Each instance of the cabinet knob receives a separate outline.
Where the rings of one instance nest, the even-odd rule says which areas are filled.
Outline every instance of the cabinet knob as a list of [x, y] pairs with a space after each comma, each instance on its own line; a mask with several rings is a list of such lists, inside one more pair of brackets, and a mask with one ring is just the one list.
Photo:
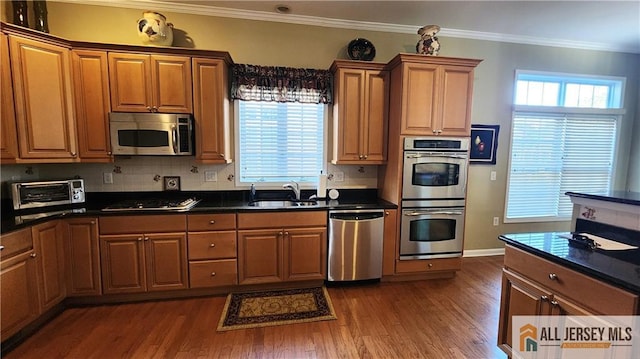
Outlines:
[[542, 301], [547, 301], [549, 299], [547, 295], [542, 295], [540, 299]]
[[215, 224], [215, 220], [211, 220], [210, 219], [209, 224], [213, 224], [211, 225]]
[[211, 275], [212, 276], [216, 276], [216, 272], [212, 272]]
[[384, 212], [386, 216], [390, 215], [390, 212], [388, 211], [386, 211]]
[[436, 134], [437, 132], [438, 131], [434, 129], [433, 131], [432, 129], [432, 133]]
[[144, 240], [147, 241], [149, 240], [149, 237], [144, 237]]
[[37, 254], [35, 253], [31, 253], [30, 257], [35, 258], [36, 258]]
[[432, 263], [428, 263], [428, 268], [432, 268], [433, 266], [433, 264]]
[[152, 108], [153, 112], [158, 112], [158, 107], [157, 106], [153, 106]]
[[90, 221], [90, 224], [93, 225], [97, 222], [94, 221]]
[[223, 158], [226, 156], [222, 153], [221, 153], [218, 155], [222, 158]]
[[0, 251], [4, 250], [5, 247], [1, 245], [0, 246]]
[[149, 106], [147, 106], [146, 109], [150, 112], [152, 112], [152, 108]]
[[138, 237], [137, 240], [138, 241], [142, 241], [143, 238], [142, 237]]
[[289, 232], [285, 231], [284, 234], [285, 236], [289, 236]]
[[368, 157], [368, 155], [363, 155], [363, 159], [365, 159], [365, 161]]
[[108, 150], [107, 155], [111, 156], [113, 154], [111, 153], [113, 152], [109, 151]]
[[555, 300], [552, 300], [550, 303], [552, 304], [550, 305], [557, 306], [560, 304]]
[[558, 278], [557, 274], [553, 273], [550, 273], [548, 277], [549, 277], [550, 280], [557, 280]]
[[211, 243], [210, 246], [212, 248], [216, 247], [215, 246], [215, 243]]

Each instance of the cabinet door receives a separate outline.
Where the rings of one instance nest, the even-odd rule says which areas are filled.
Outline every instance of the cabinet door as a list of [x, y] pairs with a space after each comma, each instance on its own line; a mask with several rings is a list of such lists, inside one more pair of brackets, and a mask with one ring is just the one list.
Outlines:
[[224, 60], [193, 58], [193, 89], [196, 144], [196, 160], [205, 163], [231, 163], [231, 153], [230, 108], [228, 90], [227, 66]]
[[75, 126], [73, 110], [73, 96], [70, 72], [70, 56], [67, 48], [14, 36], [10, 36], [10, 55], [14, 89], [16, 118], [20, 159], [50, 159], [54, 161], [74, 161], [77, 156]]
[[100, 237], [100, 248], [103, 290], [103, 294], [146, 292], [144, 247], [143, 234], [138, 235], [112, 235]]
[[393, 209], [385, 210], [384, 227], [383, 254], [383, 275], [393, 275], [395, 271], [395, 261], [398, 256], [396, 249], [396, 243], [398, 235], [397, 218], [397, 210]]
[[66, 220], [66, 235], [67, 279], [68, 296], [97, 295], [101, 295], [99, 244], [97, 218], [74, 218]]
[[282, 230], [246, 230], [238, 232], [238, 270], [239, 284], [250, 284], [279, 282], [283, 280], [282, 261], [283, 252], [282, 243], [284, 234]]
[[339, 69], [337, 73], [337, 92], [336, 96], [338, 103], [334, 105], [338, 112], [334, 115], [337, 122], [334, 129], [336, 135], [334, 139], [334, 146], [337, 152], [337, 159], [334, 163], [344, 163], [350, 161], [359, 162], [363, 157], [362, 140], [361, 130], [365, 127], [365, 92], [365, 70], [355, 69]]
[[502, 289], [499, 321], [498, 343], [499, 347], [509, 355], [512, 349], [512, 316], [517, 315], [527, 315], [531, 316], [540, 315], [550, 315], [551, 309], [549, 303], [551, 299], [551, 293], [524, 278], [507, 271], [503, 269]]
[[438, 110], [436, 116], [437, 121], [435, 128], [441, 130], [440, 135], [457, 136], [470, 136], [470, 122], [471, 102], [473, 87], [473, 75], [474, 71], [473, 67], [453, 66], [444, 65], [437, 86], [442, 93], [442, 97], [438, 104]]
[[434, 127], [435, 113], [435, 107], [439, 99], [435, 86], [436, 82], [438, 65], [430, 64], [404, 63], [402, 69], [402, 106], [401, 135], [433, 135], [437, 129]]
[[364, 160], [369, 164], [380, 164], [386, 162], [386, 150], [388, 102], [388, 97], [389, 75], [388, 71], [366, 71], [366, 78], [365, 97], [367, 101], [365, 102], [364, 113], [366, 120], [361, 128]]
[[1, 330], [0, 335], [3, 340], [14, 334], [35, 319], [38, 315], [38, 296], [36, 266], [36, 258], [32, 249], [28, 251], [0, 262], [0, 326]]
[[192, 113], [192, 85], [191, 62], [190, 57], [152, 55], [151, 58], [153, 98], [153, 112], [176, 113]]
[[164, 233], [160, 234], [149, 234], [144, 236], [145, 244], [147, 291], [153, 291], [183, 289], [188, 287], [186, 237], [185, 233]]
[[17, 134], [15, 118], [14, 95], [11, 73], [9, 54], [9, 44], [8, 37], [0, 32], [0, 90], [2, 94], [0, 102], [1, 106], [0, 131], [0, 160], [2, 164], [10, 163], [14, 163], [18, 156]]
[[152, 110], [153, 92], [151, 77], [152, 76], [150, 55], [115, 53], [108, 53], [109, 68], [108, 68], [110, 83], [111, 109], [115, 112], [149, 112]]
[[33, 226], [32, 229], [32, 236], [36, 255], [37, 273], [41, 312], [46, 311], [63, 300], [66, 296], [65, 267], [64, 244], [64, 237], [61, 222], [56, 220]]
[[110, 144], [108, 115], [110, 108], [107, 53], [103, 51], [72, 50], [72, 58], [74, 77], [75, 105], [78, 134], [78, 150], [82, 162], [112, 162]]
[[326, 279], [327, 252], [327, 241], [326, 228], [307, 228], [303, 229], [285, 229], [284, 236], [284, 280], [291, 281], [301, 280]]

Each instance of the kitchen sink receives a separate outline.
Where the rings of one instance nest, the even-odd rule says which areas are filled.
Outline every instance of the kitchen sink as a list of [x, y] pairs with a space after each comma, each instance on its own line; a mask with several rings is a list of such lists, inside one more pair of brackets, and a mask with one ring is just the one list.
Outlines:
[[258, 200], [249, 202], [249, 206], [256, 207], [267, 207], [274, 208], [291, 207], [295, 207], [314, 206], [318, 204], [317, 201], [311, 200]]

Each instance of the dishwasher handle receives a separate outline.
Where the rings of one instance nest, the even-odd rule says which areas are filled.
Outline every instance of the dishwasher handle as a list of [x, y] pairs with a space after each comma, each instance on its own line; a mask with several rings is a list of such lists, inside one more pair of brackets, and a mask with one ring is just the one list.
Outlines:
[[353, 221], [372, 220], [384, 217], [384, 212], [366, 212], [350, 213], [346, 212], [344, 213], [330, 213], [329, 216], [330, 219], [341, 220]]

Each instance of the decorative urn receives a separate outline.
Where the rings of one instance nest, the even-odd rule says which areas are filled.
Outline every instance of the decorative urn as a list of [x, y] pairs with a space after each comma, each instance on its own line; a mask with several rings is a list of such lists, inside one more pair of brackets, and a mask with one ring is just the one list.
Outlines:
[[440, 48], [440, 44], [437, 37], [435, 35], [440, 31], [440, 27], [437, 25], [426, 25], [418, 30], [417, 32], [421, 37], [416, 46], [416, 53], [431, 56], [437, 56], [439, 52]]
[[158, 12], [150, 11], [145, 11], [142, 18], [137, 21], [138, 34], [141, 39], [143, 44], [149, 46], [171, 46], [173, 42], [173, 24], [166, 22], [166, 17]]

